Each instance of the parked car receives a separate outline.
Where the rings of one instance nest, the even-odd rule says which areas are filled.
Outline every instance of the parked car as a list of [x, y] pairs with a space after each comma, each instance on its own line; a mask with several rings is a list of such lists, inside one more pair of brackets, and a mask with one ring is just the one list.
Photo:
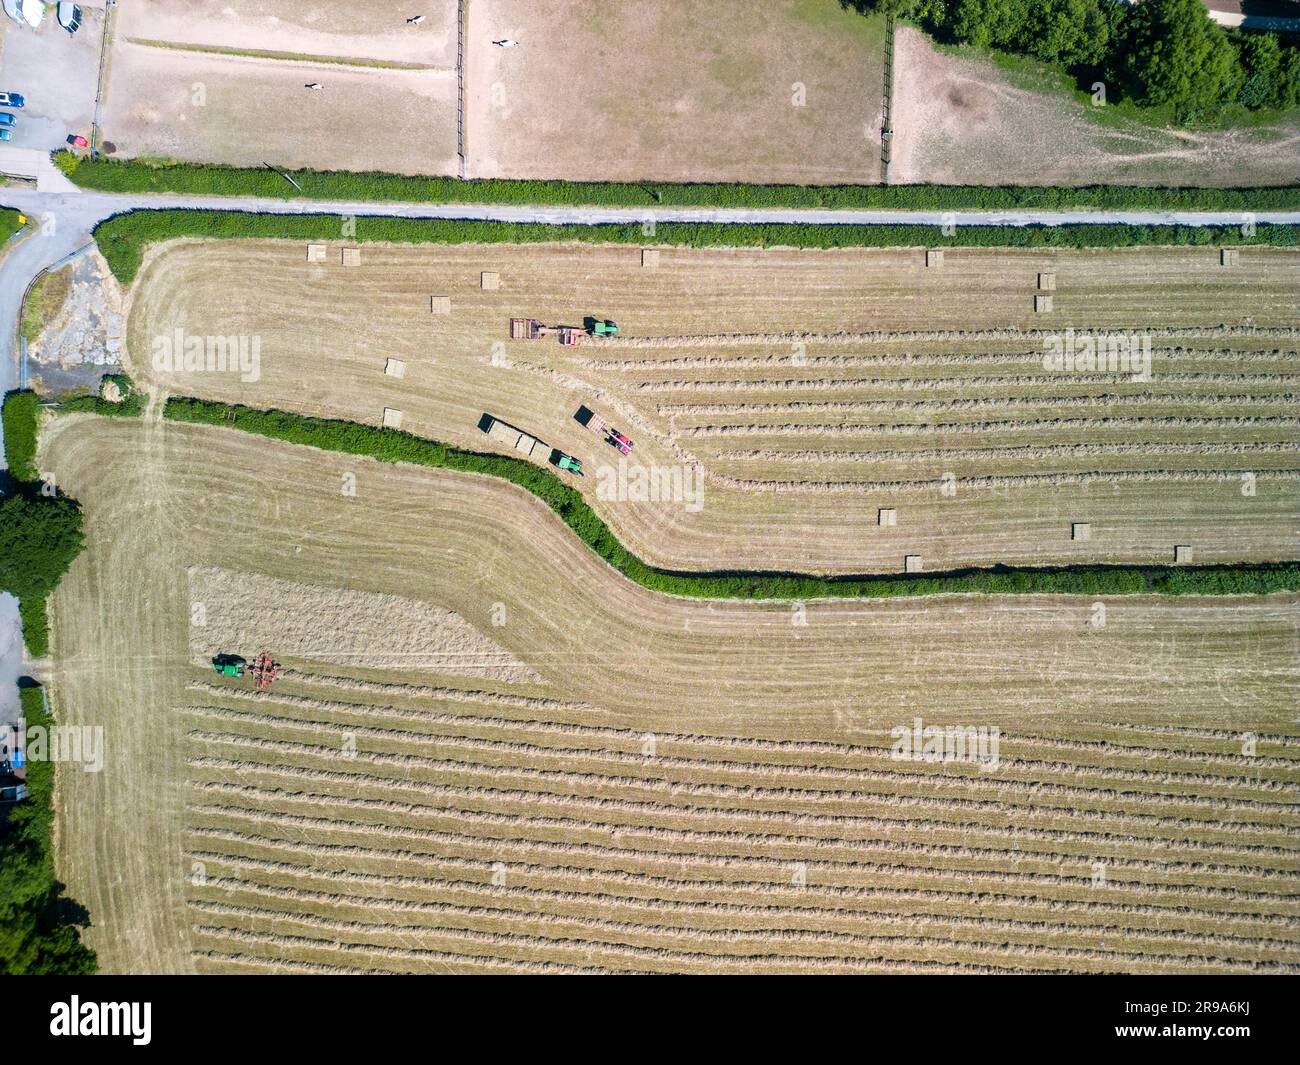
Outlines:
[[11, 92], [0, 92], [0, 106], [6, 106], [21, 110], [25, 105], [25, 97], [19, 93]]
[[12, 131], [7, 128], [0, 128], [0, 142], [7, 142], [12, 140]]
[[65, 0], [57, 4], [56, 13], [59, 24], [72, 35], [81, 25], [82, 13], [80, 7]]
[[6, 112], [0, 112], [0, 126], [7, 127], [13, 127], [16, 123], [15, 116]]

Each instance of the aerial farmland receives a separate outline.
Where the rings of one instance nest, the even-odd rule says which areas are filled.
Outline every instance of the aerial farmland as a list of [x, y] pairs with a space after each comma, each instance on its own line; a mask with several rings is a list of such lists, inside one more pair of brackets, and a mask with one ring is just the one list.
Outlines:
[[[252, 1000], [282, 1026], [277, 1048], [330, 1051], [456, 1016], [425, 982], [304, 979], [372, 975], [873, 975], [871, 1012], [938, 1035], [991, 1018], [994, 1037], [1025, 1045], [1290, 1034], [1289, 984], [1226, 978], [1300, 974], [1300, 169], [1300, 27], [1227, 26], [1198, 0], [725, 2], [444, 0], [425, 6], [141, 0], [91, 9], [14, 1], [0, 29], [0, 285], [0, 914], [0, 973], [65, 975], [14, 1027], [190, 1051], [206, 1024], [227, 1040]], [[40, 61], [87, 65], [57, 89]]]

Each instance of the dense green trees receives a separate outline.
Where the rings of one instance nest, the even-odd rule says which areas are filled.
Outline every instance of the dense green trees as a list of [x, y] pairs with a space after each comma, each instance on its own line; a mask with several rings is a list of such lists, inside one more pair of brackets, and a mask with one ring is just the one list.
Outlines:
[[1236, 53], [1222, 28], [1208, 17], [1203, 0], [1145, 0], [1128, 15], [1125, 53], [1119, 67], [1126, 91], [1139, 102], [1154, 105], [1171, 104], [1180, 120], [1198, 119], [1235, 95], [1241, 75]]
[[1300, 49], [1271, 33], [1227, 32], [1209, 17], [1203, 0], [1147, 0], [1131, 6], [1115, 0], [855, 0], [855, 6], [916, 19], [942, 39], [1025, 54], [1107, 82], [1112, 91], [1145, 106], [1168, 106], [1180, 123], [1207, 121], [1234, 103], [1249, 109], [1293, 107], [1300, 103]]
[[[29, 761], [26, 781], [30, 794], [25, 801], [7, 808], [0, 829], [0, 974], [81, 975], [95, 972], [96, 955], [81, 942], [77, 928], [89, 922], [85, 909], [64, 896], [62, 884], [55, 877], [51, 846], [55, 764], [48, 760]], [[22, 713], [28, 729], [53, 726], [39, 688], [30, 685], [20, 690]]]
[[79, 508], [69, 500], [59, 497], [44, 497], [36, 493], [21, 490], [8, 493], [0, 501], [0, 588], [21, 597], [32, 595], [46, 596], [57, 584], [83, 546], [82, 517]]
[[7, 591], [19, 598], [24, 640], [30, 653], [38, 657], [48, 653], [48, 629], [44, 603], [83, 546], [82, 515], [76, 503], [38, 482], [35, 464], [38, 399], [32, 392], [14, 392], [5, 397], [3, 416], [6, 459], [9, 468], [0, 498], [0, 591]]

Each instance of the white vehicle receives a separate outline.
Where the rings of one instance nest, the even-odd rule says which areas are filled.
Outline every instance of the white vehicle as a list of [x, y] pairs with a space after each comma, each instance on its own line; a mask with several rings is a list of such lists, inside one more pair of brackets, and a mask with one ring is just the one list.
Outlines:
[[64, 1], [57, 4], [56, 14], [59, 25], [70, 33], [75, 33], [81, 24], [82, 14], [81, 9], [73, 3]]

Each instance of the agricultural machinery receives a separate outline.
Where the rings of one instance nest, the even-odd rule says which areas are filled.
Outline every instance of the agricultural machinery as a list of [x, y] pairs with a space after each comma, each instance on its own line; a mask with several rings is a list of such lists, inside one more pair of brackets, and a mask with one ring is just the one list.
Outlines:
[[634, 445], [630, 438], [609, 425], [604, 419], [585, 406], [580, 406], [574, 416], [577, 421], [599, 436], [603, 437], [607, 443], [624, 455], [628, 455]]
[[216, 673], [222, 676], [242, 679], [246, 674], [252, 678], [257, 689], [265, 689], [280, 675], [281, 665], [268, 653], [264, 651], [258, 654], [251, 665], [242, 656], [226, 653], [217, 654], [211, 661]]
[[619, 333], [619, 326], [611, 320], [603, 320], [592, 317], [586, 317], [582, 328], [571, 326], [548, 326], [539, 320], [530, 318], [512, 318], [510, 324], [510, 335], [512, 339], [536, 340], [555, 333], [563, 346], [575, 346], [579, 336], [583, 334], [599, 337], [610, 337]]

